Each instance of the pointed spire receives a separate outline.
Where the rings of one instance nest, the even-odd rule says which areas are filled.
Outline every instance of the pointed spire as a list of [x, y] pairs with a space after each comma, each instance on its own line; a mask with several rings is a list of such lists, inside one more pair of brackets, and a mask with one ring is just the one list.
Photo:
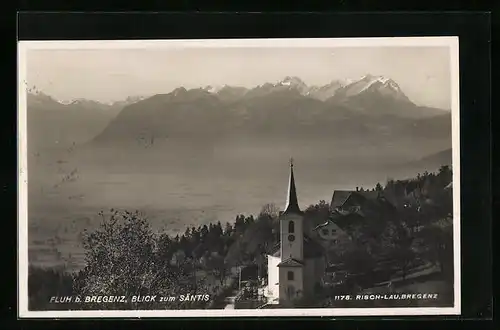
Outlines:
[[293, 158], [291, 158], [290, 161], [290, 169], [289, 184], [288, 188], [287, 201], [284, 212], [282, 213], [296, 213], [300, 214], [302, 213], [299, 207], [298, 202], [295, 183], [293, 169]]

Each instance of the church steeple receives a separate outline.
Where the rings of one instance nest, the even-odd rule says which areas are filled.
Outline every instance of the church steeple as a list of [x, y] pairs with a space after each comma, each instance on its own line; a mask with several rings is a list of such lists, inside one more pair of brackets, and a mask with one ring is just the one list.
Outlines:
[[293, 158], [291, 158], [290, 161], [290, 167], [289, 184], [288, 188], [287, 201], [284, 212], [282, 213], [286, 214], [291, 213], [302, 214], [302, 212], [299, 207], [298, 202], [295, 183], [293, 169]]

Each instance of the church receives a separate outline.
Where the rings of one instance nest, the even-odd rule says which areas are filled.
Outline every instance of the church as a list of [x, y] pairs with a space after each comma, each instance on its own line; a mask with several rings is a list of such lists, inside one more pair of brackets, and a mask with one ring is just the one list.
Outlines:
[[307, 226], [304, 222], [304, 214], [299, 208], [293, 169], [293, 161], [291, 161], [286, 205], [284, 211], [280, 213], [279, 219], [280, 225], [280, 235], [278, 243], [267, 257], [268, 275], [267, 304], [277, 304], [284, 307], [292, 307], [295, 300], [305, 297], [314, 295], [315, 291], [320, 289], [326, 266], [326, 260], [323, 247], [306, 235]]

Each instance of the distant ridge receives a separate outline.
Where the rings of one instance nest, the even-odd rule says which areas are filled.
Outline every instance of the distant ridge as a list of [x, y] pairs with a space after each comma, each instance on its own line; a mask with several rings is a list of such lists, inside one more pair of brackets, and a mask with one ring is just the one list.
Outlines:
[[421, 159], [420, 162], [433, 164], [440, 165], [451, 165], [452, 163], [452, 149], [450, 148], [434, 154], [428, 156]]
[[452, 166], [452, 149], [450, 148], [424, 157], [423, 157], [414, 162], [408, 164], [413, 168], [417, 170], [421, 170], [434, 171], [438, 169], [442, 166]]

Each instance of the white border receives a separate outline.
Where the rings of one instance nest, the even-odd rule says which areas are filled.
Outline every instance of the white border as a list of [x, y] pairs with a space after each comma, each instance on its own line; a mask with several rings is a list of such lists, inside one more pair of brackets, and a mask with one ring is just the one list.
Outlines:
[[[106, 317], [211, 317], [320, 316], [326, 317], [345, 316], [446, 315], [459, 315], [461, 311], [460, 215], [460, 168], [459, 107], [459, 66], [458, 37], [410, 37], [406, 38], [351, 38], [329, 39], [322, 38], [310, 39], [217, 39], [195, 40], [145, 40], [53, 41], [18, 41], [18, 171], [19, 175], [18, 198], [18, 279], [18, 317], [23, 318], [83, 318]], [[333, 47], [426, 47], [433, 46], [450, 47], [451, 83], [453, 195], [454, 212], [453, 217], [454, 261], [454, 307], [444, 308], [333, 308], [307, 309], [197, 310], [120, 311], [28, 311], [28, 293], [27, 289], [28, 271], [28, 254], [27, 183], [28, 173], [27, 165], [26, 88], [23, 83], [26, 76], [26, 58], [28, 50], [39, 49], [76, 49], [144, 49], [148, 48], [163, 49], [206, 48], [249, 48], [264, 47], [283, 48], [314, 47], [318, 48]]]

